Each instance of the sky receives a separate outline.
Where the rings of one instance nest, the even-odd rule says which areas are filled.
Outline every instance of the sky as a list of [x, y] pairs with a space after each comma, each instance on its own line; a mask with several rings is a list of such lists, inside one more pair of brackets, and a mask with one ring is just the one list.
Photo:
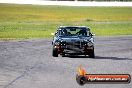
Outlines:
[[78, 1], [80, 2], [74, 1], [55, 1], [41, 0], [0, 0], [0, 3], [8, 3], [23, 4], [28, 4], [43, 5], [56, 5], [71, 6], [131, 6], [132, 8], [132, 2], [85, 2], [81, 1], [83, 2]]

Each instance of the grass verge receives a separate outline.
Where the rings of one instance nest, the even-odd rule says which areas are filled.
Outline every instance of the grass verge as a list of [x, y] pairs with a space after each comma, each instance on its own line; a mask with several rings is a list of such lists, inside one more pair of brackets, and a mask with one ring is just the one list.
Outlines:
[[49, 34], [56, 31], [57, 27], [61, 25], [65, 25], [74, 26], [74, 25], [79, 26], [81, 25], [90, 27], [92, 32], [98, 36], [106, 36], [125, 35], [132, 35], [132, 12], [131, 7], [76, 7], [56, 6], [49, 6], [29, 5], [25, 5], [7, 4], [0, 4], [0, 39], [18, 39], [23, 38], [21, 39], [36, 38], [49, 38], [53, 37]]

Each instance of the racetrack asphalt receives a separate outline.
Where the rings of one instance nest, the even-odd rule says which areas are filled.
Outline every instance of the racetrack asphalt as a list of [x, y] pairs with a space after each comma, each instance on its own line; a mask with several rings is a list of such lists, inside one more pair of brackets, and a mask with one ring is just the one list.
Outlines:
[[42, 39], [26, 40], [0, 41], [0, 88], [132, 88], [132, 83], [126, 84], [87, 84], [83, 86], [78, 85], [76, 81], [76, 78], [77, 68], [80, 64], [85, 69], [88, 74], [123, 74], [128, 74], [132, 75], [132, 36], [116, 36], [114, 37], [95, 37], [95, 53], [96, 57], [94, 59], [92, 58], [85, 57], [81, 56], [75, 57], [67, 57], [69, 56], [63, 57], [62, 56], [56, 57], [52, 57], [52, 50], [51, 39]]

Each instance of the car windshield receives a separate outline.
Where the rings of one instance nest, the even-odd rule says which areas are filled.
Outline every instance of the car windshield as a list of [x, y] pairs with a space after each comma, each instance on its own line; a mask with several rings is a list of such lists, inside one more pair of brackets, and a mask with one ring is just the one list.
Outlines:
[[60, 28], [59, 31], [59, 35], [66, 36], [89, 36], [89, 30], [88, 32], [86, 28], [83, 28], [73, 27], [69, 27], [67, 28]]

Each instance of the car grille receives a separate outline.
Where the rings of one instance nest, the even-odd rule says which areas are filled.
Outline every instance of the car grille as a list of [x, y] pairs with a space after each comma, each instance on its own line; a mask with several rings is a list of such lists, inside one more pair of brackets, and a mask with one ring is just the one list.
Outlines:
[[82, 43], [79, 41], [75, 41], [77, 42], [67, 42], [66, 44], [67, 48], [71, 49], [76, 48], [82, 48]]

